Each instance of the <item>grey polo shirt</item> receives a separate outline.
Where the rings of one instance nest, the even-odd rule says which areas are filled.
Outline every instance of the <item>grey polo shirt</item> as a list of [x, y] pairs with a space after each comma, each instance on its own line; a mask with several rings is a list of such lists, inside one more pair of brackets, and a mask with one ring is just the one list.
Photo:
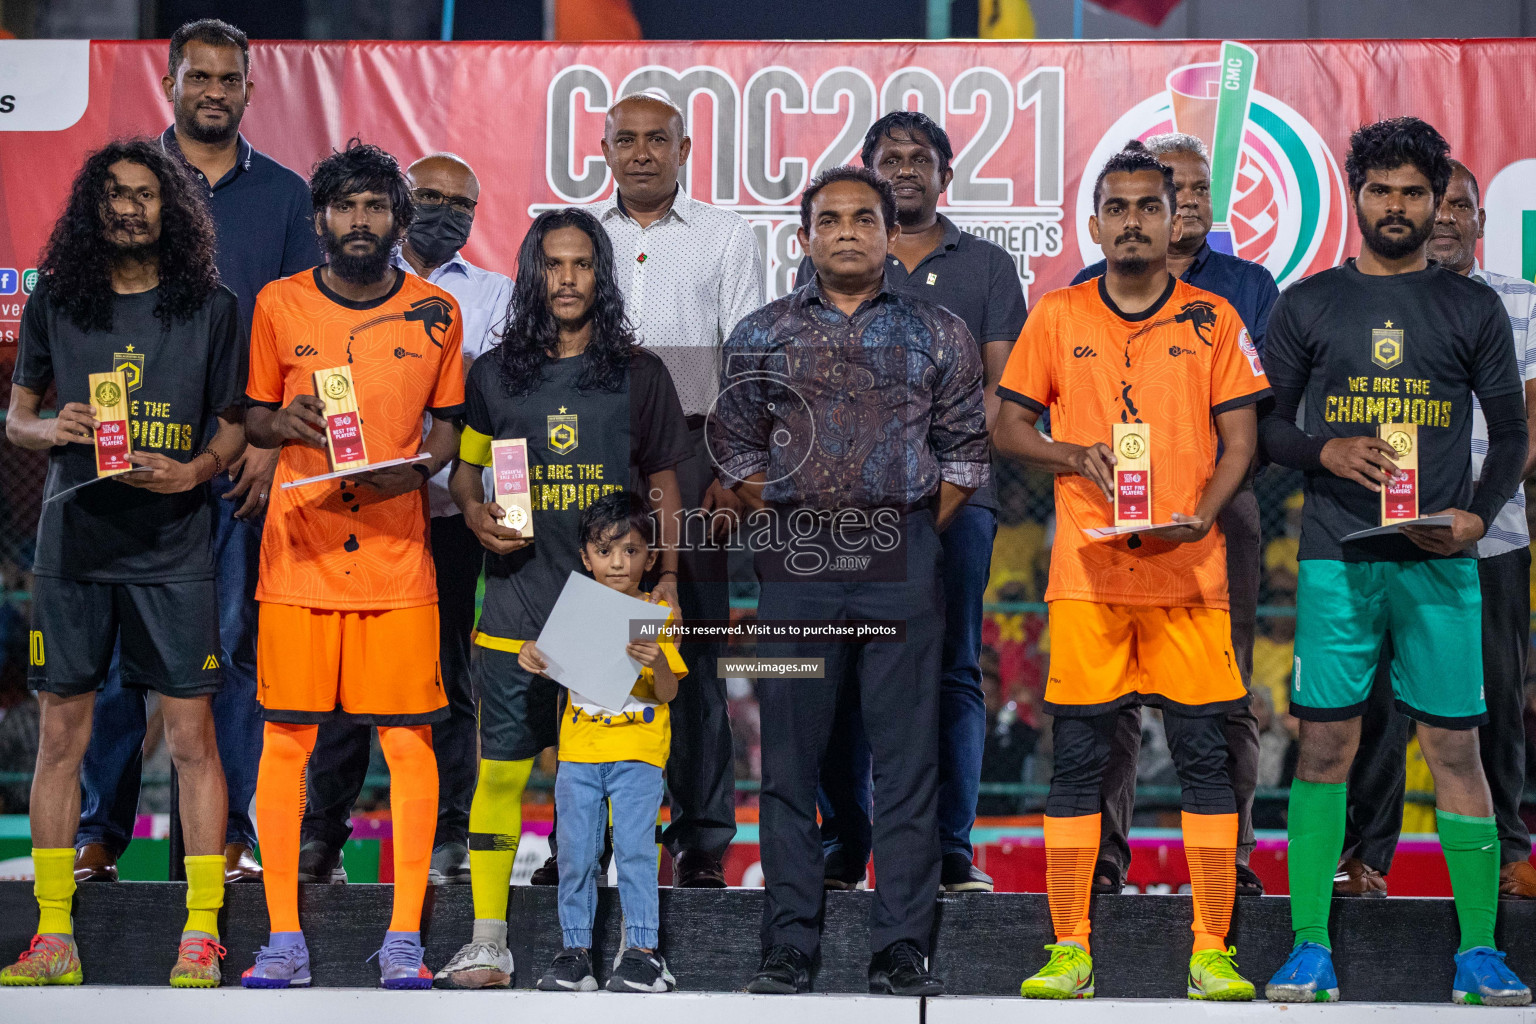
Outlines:
[[[1000, 246], [962, 230], [951, 220], [941, 214], [937, 217], [944, 229], [943, 241], [910, 273], [896, 256], [888, 257], [886, 281], [892, 289], [941, 305], [963, 320], [979, 347], [992, 342], [1014, 342], [1021, 332], [1028, 312], [1015, 261]], [[975, 492], [968, 503], [995, 510], [999, 507], [994, 483], [990, 480]], [[797, 269], [796, 287], [808, 281], [815, 270], [808, 254]]]

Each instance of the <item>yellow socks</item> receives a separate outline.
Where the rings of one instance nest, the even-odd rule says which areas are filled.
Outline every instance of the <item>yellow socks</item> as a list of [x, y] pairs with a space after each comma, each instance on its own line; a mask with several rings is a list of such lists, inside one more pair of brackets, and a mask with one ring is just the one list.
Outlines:
[[471, 804], [468, 840], [475, 921], [506, 921], [510, 881], [521, 833], [521, 800], [534, 763], [532, 758], [516, 761], [480, 760], [477, 784]]
[[186, 900], [188, 913], [184, 931], [204, 933], [215, 939], [219, 938], [218, 914], [223, 905], [225, 857], [221, 854], [197, 856], [185, 856], [184, 861], [188, 886]]
[[37, 933], [44, 934], [72, 935], [72, 898], [76, 889], [73, 871], [75, 852], [74, 848], [52, 849], [34, 849], [32, 853], [35, 875], [34, 891], [39, 907], [39, 921]]

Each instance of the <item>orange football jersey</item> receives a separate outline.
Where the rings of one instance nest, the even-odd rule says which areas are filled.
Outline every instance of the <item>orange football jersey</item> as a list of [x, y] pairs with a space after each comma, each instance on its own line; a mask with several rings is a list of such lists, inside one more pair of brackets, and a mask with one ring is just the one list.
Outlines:
[[[1041, 413], [1049, 408], [1052, 439], [1083, 445], [1111, 442], [1114, 423], [1144, 423], [1150, 426], [1153, 523], [1169, 523], [1174, 513], [1192, 514], [1214, 471], [1218, 441], [1213, 418], [1217, 413], [1255, 403], [1269, 393], [1257, 351], [1236, 312], [1224, 299], [1175, 279], [1160, 301], [1137, 315], [1120, 314], [1097, 279], [1044, 295], [1030, 315], [998, 386], [1000, 395]], [[1055, 479], [1056, 528], [1046, 600], [1068, 599], [1141, 606], [1228, 608], [1224, 537], [1216, 526], [1198, 543], [1177, 545], [1145, 534], [1134, 549], [1126, 537], [1093, 541], [1084, 530], [1114, 525], [1112, 504], [1090, 480], [1066, 473]]]
[[[443, 417], [461, 414], [464, 401], [461, 316], [453, 297], [415, 275], [397, 271], [396, 288], [380, 300], [363, 303], [348, 301], [324, 286], [319, 267], [268, 284], [258, 296], [252, 328], [248, 399], [278, 409], [300, 394], [313, 394], [313, 371], [348, 364], [358, 396], [363, 439], [370, 464], [412, 455], [421, 447], [424, 411]], [[266, 602], [345, 611], [382, 610], [436, 603], [435, 574], [427, 543], [427, 511], [423, 489], [381, 500], [371, 488], [345, 478], [285, 490], [280, 484], [329, 472], [325, 451], [290, 442], [282, 448], [263, 532], [257, 600]]]

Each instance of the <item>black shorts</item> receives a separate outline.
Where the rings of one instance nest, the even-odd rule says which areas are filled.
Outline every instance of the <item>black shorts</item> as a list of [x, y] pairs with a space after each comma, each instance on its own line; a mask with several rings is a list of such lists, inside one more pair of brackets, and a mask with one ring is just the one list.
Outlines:
[[28, 679], [29, 688], [67, 697], [100, 690], [105, 683], [116, 646], [120, 648], [120, 673], [123, 686], [154, 690], [166, 696], [185, 698], [218, 692], [222, 684], [221, 653], [215, 585], [212, 579], [151, 584], [102, 583], [40, 576], [35, 579]]
[[517, 653], [481, 646], [474, 652], [474, 690], [479, 706], [480, 755], [483, 759], [512, 761], [532, 758], [557, 742], [559, 725], [560, 685], [545, 676], [529, 674], [519, 666]]

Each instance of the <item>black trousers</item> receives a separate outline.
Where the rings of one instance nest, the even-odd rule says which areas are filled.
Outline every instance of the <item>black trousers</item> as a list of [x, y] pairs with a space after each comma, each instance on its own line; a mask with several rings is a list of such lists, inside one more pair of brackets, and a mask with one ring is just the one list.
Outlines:
[[[483, 549], [460, 515], [431, 518], [431, 542], [439, 595], [440, 635], [440, 664], [450, 717], [431, 726], [439, 776], [439, 813], [434, 845], [467, 842], [469, 810], [478, 771], [476, 713], [469, 670], [470, 634], [473, 628], [475, 594], [483, 560]], [[336, 848], [351, 836], [350, 814], [365, 780], [370, 758], [371, 728], [332, 722], [321, 724], [309, 764], [307, 800], [302, 826], [303, 840], [319, 839]]]
[[[1522, 549], [1478, 560], [1482, 605], [1484, 694], [1490, 721], [1479, 727], [1480, 755], [1492, 796], [1503, 864], [1529, 859], [1532, 849], [1530, 833], [1519, 813], [1525, 778], [1524, 687], [1527, 650], [1530, 636], [1530, 551]], [[1389, 872], [1402, 826], [1406, 775], [1405, 750], [1413, 724], [1394, 707], [1390, 675], [1392, 652], [1390, 637], [1384, 647], [1362, 723], [1360, 747], [1350, 774], [1344, 857], [1355, 857], [1383, 874]]]
[[[1251, 690], [1253, 650], [1260, 577], [1260, 522], [1257, 498], [1249, 485], [1241, 489], [1217, 519], [1227, 541], [1229, 596], [1233, 648], [1245, 687]], [[1096, 873], [1123, 883], [1130, 863], [1129, 832], [1134, 811], [1137, 763], [1141, 741], [1141, 708], [1132, 706], [1120, 709], [1115, 720], [1108, 765], [1103, 778], [1101, 843]], [[1258, 777], [1259, 725], [1250, 703], [1228, 713], [1224, 722], [1227, 752], [1227, 770], [1235, 797], [1239, 824], [1236, 863], [1246, 867], [1256, 844], [1251, 812]]]
[[759, 620], [795, 619], [826, 621], [883, 619], [905, 621], [905, 642], [834, 643], [823, 640], [758, 645], [760, 656], [825, 658], [825, 679], [758, 679], [763, 775], [760, 799], [761, 851], [766, 890], [762, 926], [763, 948], [784, 942], [813, 957], [818, 949], [824, 896], [822, 843], [817, 821], [817, 795], [821, 766], [829, 746], [840, 690], [856, 686], [874, 766], [874, 854], [877, 883], [870, 921], [870, 947], [875, 953], [902, 939], [928, 953], [940, 880], [940, 855], [937, 825], [939, 671], [944, 623], [939, 540], [929, 511], [908, 514], [903, 527], [904, 569], [876, 582], [863, 572], [838, 579], [812, 575], [801, 582], [782, 572], [782, 558], [759, 552], [757, 559], [762, 584]]
[[[721, 645], [714, 642], [686, 641], [678, 647], [690, 672], [670, 706], [672, 743], [666, 776], [671, 798], [671, 819], [662, 836], [663, 843], [674, 856], [693, 849], [721, 857], [735, 837], [733, 745], [725, 686], [715, 666]], [[702, 541], [701, 531], [694, 531], [693, 543], [686, 543], [680, 557], [678, 591], [683, 621], [724, 620], [729, 617], [728, 557], [724, 549]], [[689, 427], [695, 454], [675, 467], [684, 509], [697, 509], [714, 476], [713, 463], [706, 444], [703, 424]]]

